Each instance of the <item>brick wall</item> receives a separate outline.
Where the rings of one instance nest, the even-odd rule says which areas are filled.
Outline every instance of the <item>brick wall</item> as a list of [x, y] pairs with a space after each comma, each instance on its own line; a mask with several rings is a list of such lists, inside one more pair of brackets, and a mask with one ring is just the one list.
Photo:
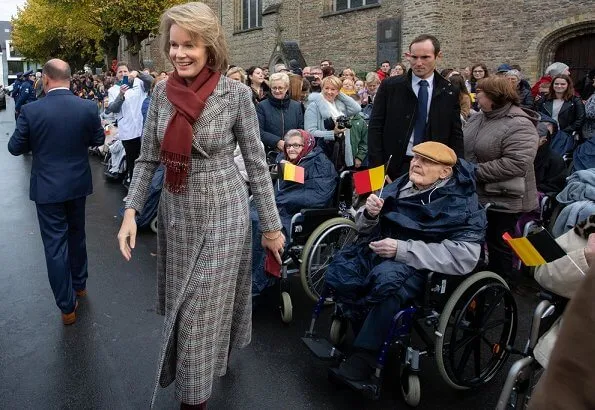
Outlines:
[[[493, 71], [500, 63], [518, 63], [528, 77], [535, 78], [551, 60], [556, 47], [562, 40], [585, 33], [595, 33], [595, 0], [509, 0], [505, 2], [489, 2], [482, 0], [382, 0], [379, 5], [341, 13], [332, 13], [330, 6], [333, 0], [263, 0], [263, 11], [272, 6], [279, 6], [275, 12], [262, 16], [262, 27], [242, 32], [237, 29], [241, 0], [204, 0], [221, 19], [229, 44], [232, 64], [246, 67], [268, 63], [279, 41], [293, 40], [298, 42], [302, 53], [308, 65], [318, 64], [323, 58], [331, 59], [338, 70], [348, 66], [358, 71], [368, 71], [376, 68], [377, 20], [401, 17], [401, 50], [406, 52], [409, 42], [416, 36], [423, 33], [435, 34], [441, 42], [444, 56], [439, 68], [452, 67], [460, 68], [478, 61], [484, 62]], [[159, 53], [155, 53], [151, 46], [151, 55], [157, 70], [165, 65]]]

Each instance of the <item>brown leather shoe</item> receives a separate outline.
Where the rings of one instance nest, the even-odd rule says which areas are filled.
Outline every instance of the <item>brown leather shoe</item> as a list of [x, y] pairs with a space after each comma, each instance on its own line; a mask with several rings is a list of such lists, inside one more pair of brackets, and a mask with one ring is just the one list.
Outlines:
[[76, 310], [78, 307], [78, 301], [76, 301], [75, 308], [73, 312], [67, 314], [63, 313], [61, 314], [62, 316], [62, 320], [64, 325], [70, 325], [75, 323], [76, 319]]
[[85, 289], [81, 289], [83, 290], [77, 290], [75, 291], [78, 298], [79, 297], [83, 297], [87, 296], [87, 290]]

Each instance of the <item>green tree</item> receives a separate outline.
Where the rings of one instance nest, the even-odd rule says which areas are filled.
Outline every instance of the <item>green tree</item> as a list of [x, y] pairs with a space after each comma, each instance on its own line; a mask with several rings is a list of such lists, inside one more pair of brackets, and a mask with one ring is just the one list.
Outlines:
[[35, 61], [44, 62], [51, 58], [60, 58], [69, 62], [73, 69], [81, 69], [84, 64], [101, 61], [103, 57], [99, 44], [102, 38], [103, 33], [97, 26], [89, 23], [87, 19], [83, 18], [81, 10], [66, 4], [57, 4], [48, 0], [28, 0], [24, 8], [19, 8], [17, 15], [12, 21], [13, 30], [12, 35], [13, 45], [28, 59]]

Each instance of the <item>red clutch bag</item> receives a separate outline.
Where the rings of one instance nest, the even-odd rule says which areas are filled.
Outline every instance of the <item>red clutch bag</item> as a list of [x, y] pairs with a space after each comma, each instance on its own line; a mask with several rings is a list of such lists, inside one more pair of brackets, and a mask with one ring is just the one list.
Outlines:
[[274, 254], [269, 250], [268, 249], [265, 258], [264, 271], [271, 275], [278, 278], [281, 277], [281, 266], [277, 260]]

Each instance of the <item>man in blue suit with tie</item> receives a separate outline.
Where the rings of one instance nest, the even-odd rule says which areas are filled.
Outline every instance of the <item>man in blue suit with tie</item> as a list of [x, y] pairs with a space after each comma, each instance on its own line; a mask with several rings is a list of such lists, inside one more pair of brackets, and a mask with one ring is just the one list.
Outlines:
[[56, 302], [62, 313], [62, 321], [66, 326], [76, 322], [77, 297], [86, 296], [87, 264], [85, 229], [85, 209], [86, 197], [92, 193], [92, 179], [88, 156], [88, 147], [101, 145], [104, 141], [104, 134], [95, 102], [78, 98], [69, 90], [71, 71], [67, 63], [58, 59], [51, 59], [43, 66], [42, 80], [46, 98], [24, 105], [21, 110], [14, 132], [8, 144], [9, 152], [15, 156], [31, 152], [33, 156], [30, 183], [30, 198], [36, 205], [50, 283]]

